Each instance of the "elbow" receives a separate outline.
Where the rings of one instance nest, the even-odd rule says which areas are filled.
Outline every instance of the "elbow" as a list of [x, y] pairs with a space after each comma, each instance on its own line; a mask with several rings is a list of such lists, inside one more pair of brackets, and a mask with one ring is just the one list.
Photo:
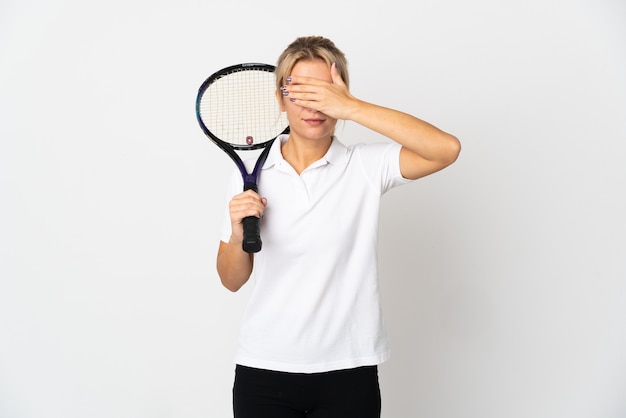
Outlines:
[[222, 282], [225, 288], [230, 291], [230, 292], [235, 293], [239, 290], [240, 290], [242, 286], [237, 286], [229, 284], [224, 284], [226, 283]]
[[444, 155], [445, 156], [443, 160], [446, 166], [453, 164], [457, 159], [461, 151], [461, 144], [458, 138], [452, 135], [448, 135], [446, 149]]
[[455, 162], [460, 154], [462, 148], [460, 140], [456, 137], [454, 136], [452, 137], [453, 141], [453, 146], [452, 144], [453, 152], [453, 157], [452, 162]]
[[238, 281], [229, 280], [221, 276], [220, 275], [220, 279], [223, 286], [229, 291], [234, 293], [238, 291], [242, 288], [244, 283], [236, 282]]

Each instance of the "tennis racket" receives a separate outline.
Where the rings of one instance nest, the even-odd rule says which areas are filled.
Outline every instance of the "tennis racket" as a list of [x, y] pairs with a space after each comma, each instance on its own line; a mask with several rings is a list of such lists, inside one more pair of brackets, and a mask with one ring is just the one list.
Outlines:
[[[241, 173], [245, 191], [251, 189], [258, 193], [257, 185], [261, 169], [266, 159], [272, 143], [278, 135], [289, 132], [289, 127], [276, 98], [276, 81], [274, 73], [275, 66], [258, 63], [245, 63], [227, 67], [218, 71], [205, 80], [199, 89], [196, 101], [196, 115], [200, 126], [206, 135], [234, 161]], [[242, 245], [244, 252], [255, 253], [261, 250], [262, 244], [258, 217], [251, 216], [243, 219], [244, 236]], [[246, 151], [263, 149], [258, 157], [253, 170], [249, 173], [237, 151]]]

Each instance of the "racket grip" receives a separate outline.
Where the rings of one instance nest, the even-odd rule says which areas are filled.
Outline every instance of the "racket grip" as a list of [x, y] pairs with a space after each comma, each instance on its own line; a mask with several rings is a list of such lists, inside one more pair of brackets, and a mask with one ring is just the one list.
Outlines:
[[243, 239], [242, 246], [244, 251], [248, 253], [255, 253], [261, 251], [262, 243], [260, 235], [259, 218], [252, 216], [243, 219]]
[[[243, 239], [242, 246], [244, 251], [248, 253], [255, 253], [261, 251], [262, 243], [260, 233], [259, 218], [254, 216], [250, 216], [243, 219]], [[244, 185], [244, 191], [249, 190], [258, 191], [256, 184], [247, 182]]]

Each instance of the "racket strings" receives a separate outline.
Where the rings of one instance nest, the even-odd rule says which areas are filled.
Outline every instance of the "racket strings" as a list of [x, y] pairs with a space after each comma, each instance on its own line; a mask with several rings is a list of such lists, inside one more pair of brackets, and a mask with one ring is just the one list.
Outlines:
[[280, 110], [275, 93], [275, 77], [272, 72], [257, 70], [240, 70], [221, 77], [210, 84], [202, 96], [199, 107], [202, 120], [206, 127], [216, 136], [223, 141], [235, 146], [245, 147], [258, 145], [273, 139], [282, 132], [287, 125], [286, 121]]

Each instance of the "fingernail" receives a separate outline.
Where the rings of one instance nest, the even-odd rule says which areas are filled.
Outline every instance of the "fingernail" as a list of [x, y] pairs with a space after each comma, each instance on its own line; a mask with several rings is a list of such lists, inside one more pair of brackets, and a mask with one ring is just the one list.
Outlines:
[[287, 76], [289, 77], [285, 77], [287, 78], [285, 79], [287, 83], [291, 82], [292, 80], [291, 76]]
[[289, 92], [287, 91], [283, 91], [282, 94], [284, 96], [288, 96]]
[[293, 98], [288, 99], [292, 102], [296, 102], [294, 101], [297, 99]]

